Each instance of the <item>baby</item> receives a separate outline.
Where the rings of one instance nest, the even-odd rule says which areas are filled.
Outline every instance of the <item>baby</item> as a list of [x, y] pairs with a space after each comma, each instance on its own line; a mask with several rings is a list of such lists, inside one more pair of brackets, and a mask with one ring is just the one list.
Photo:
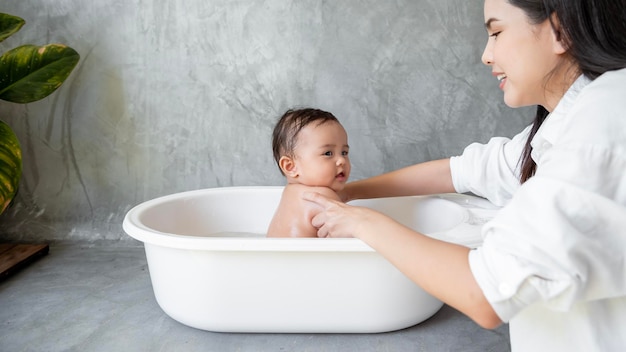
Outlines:
[[272, 144], [274, 157], [282, 174], [287, 178], [287, 184], [283, 191], [281, 199], [268, 230], [267, 237], [317, 237], [317, 229], [312, 226], [311, 219], [321, 210], [312, 203], [302, 199], [302, 193], [309, 191], [314, 191], [336, 200], [340, 199], [336, 192], [343, 189], [350, 174], [351, 166], [348, 156], [349, 149], [347, 133], [333, 114], [320, 110], [308, 109], [289, 110], [282, 115], [274, 129]]

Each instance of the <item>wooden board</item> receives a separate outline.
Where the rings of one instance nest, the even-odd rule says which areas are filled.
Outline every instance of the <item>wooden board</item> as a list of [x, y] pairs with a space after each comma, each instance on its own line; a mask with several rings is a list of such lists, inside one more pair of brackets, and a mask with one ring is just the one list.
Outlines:
[[4, 243], [0, 243], [0, 281], [1, 281], [13, 274], [37, 259], [48, 254], [49, 248], [49, 244], [26, 244]]

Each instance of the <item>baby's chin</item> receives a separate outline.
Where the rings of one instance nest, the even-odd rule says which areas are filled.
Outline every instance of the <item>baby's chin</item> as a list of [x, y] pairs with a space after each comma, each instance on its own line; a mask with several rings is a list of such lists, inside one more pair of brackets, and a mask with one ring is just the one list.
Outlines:
[[308, 186], [319, 187], [324, 187], [333, 190], [334, 192], [338, 192], [343, 190], [345, 188], [345, 184], [342, 184], [334, 183], [332, 184], [322, 184], [310, 185]]
[[334, 191], [337, 192], [342, 191], [345, 187], [345, 182], [338, 185], [336, 184], [334, 184], [328, 187], [330, 188]]

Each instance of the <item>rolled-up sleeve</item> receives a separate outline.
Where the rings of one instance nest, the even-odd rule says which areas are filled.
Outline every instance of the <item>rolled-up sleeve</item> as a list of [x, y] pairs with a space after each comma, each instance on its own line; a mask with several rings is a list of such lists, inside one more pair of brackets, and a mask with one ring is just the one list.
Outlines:
[[502, 137], [494, 137], [487, 144], [474, 143], [466, 147], [462, 155], [450, 158], [450, 166], [453, 184], [458, 193], [470, 192], [486, 198], [496, 205], [501, 206], [505, 205], [520, 186], [519, 175], [519, 160], [530, 130], [530, 126], [511, 139]]
[[578, 300], [595, 300], [622, 296], [626, 295], [626, 262], [625, 258], [626, 240], [626, 208], [616, 202], [580, 188], [547, 178], [534, 177], [525, 184], [508, 206], [501, 210], [498, 216], [484, 226], [483, 235], [485, 239], [483, 246], [471, 252], [469, 258], [471, 270], [486, 297], [502, 320], [507, 321], [521, 310], [539, 300], [556, 311], [566, 311]]

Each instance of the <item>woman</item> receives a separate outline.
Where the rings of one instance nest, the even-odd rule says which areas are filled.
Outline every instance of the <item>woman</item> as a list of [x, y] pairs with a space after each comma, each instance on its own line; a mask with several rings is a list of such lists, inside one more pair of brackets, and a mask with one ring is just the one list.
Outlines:
[[603, 351], [626, 350], [626, 226], [626, 46], [626, 0], [486, 0], [484, 4], [485, 24], [489, 37], [482, 59], [499, 81], [507, 106], [514, 107], [538, 105], [534, 123], [512, 139], [494, 138], [486, 144], [471, 144], [461, 156], [419, 164], [368, 179], [349, 183], [341, 194], [344, 201], [353, 199], [470, 191], [505, 207], [483, 229], [484, 245], [474, 250], [429, 238], [371, 210], [347, 205], [312, 192], [304, 197], [325, 209], [312, 220], [320, 237], [358, 237], [374, 248], [425, 290], [464, 313], [486, 329], [509, 321], [512, 349], [522, 351]]

